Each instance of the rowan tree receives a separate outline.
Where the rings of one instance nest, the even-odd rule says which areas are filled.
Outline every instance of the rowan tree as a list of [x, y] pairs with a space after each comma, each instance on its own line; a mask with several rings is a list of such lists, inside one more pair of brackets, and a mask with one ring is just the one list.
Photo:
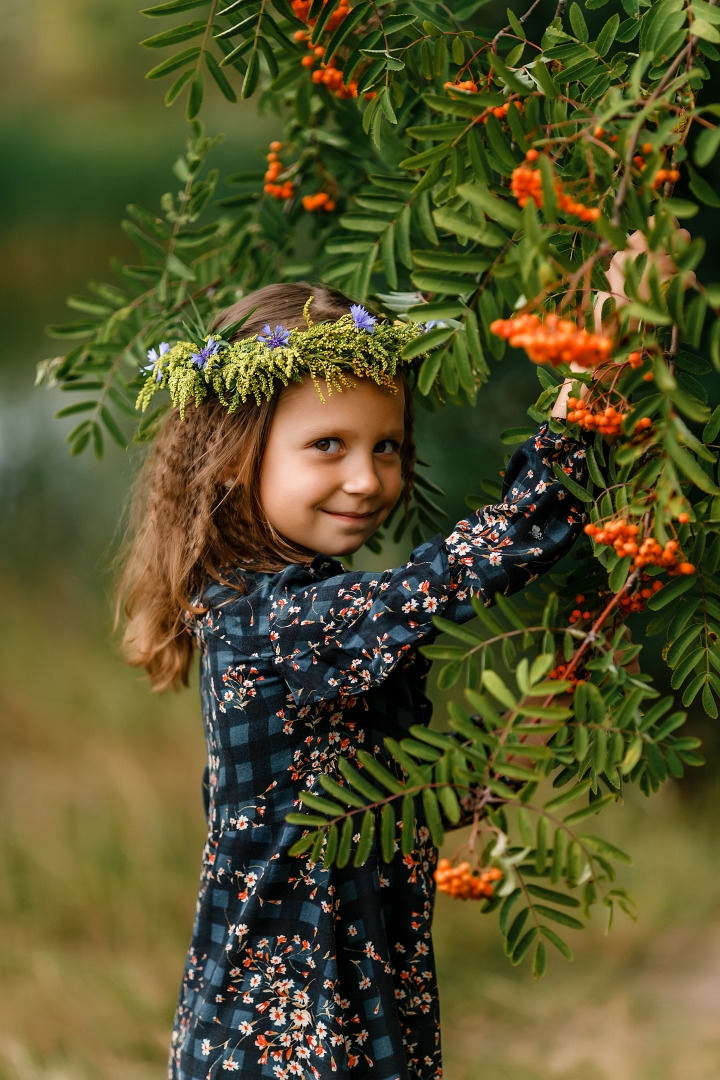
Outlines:
[[[310, 274], [411, 321], [437, 324], [406, 354], [436, 346], [417, 372], [415, 395], [428, 398], [438, 376], [443, 404], [480, 403], [509, 346], [524, 350], [540, 381], [540, 395], [529, 412], [533, 423], [548, 416], [564, 377], [576, 380], [568, 423], [588, 434], [588, 486], [580, 487], [560, 470], [557, 479], [586, 504], [589, 521], [564, 573], [514, 603], [499, 595], [493, 611], [477, 602], [477, 622], [462, 627], [437, 619], [446, 637], [423, 651], [440, 665], [437, 685], [453, 692], [445, 731], [418, 728], [388, 747], [404, 771], [401, 780], [365, 754], [343, 765], [344, 785], [320, 776], [326, 797], [306, 794], [302, 848], [329, 864], [365, 861], [377, 829], [385, 859], [412, 837], [411, 818], [420, 811], [437, 843], [469, 804], [474, 823], [464, 852], [439, 867], [439, 886], [454, 895], [481, 898], [484, 912], [497, 911], [509, 958], [516, 964], [532, 949], [536, 976], [546, 969], [546, 942], [571, 955], [558, 929], [580, 928], [594, 903], [631, 910], [631, 900], [615, 883], [615, 863], [629, 856], [590, 831], [587, 822], [632, 784], [648, 795], [699, 761], [698, 740], [682, 733], [685, 714], [639, 667], [641, 648], [627, 637], [626, 617], [644, 613], [643, 634], [667, 637], [663, 656], [682, 707], [698, 701], [714, 719], [720, 694], [720, 634], [718, 440], [720, 405], [710, 399], [707, 376], [720, 369], [720, 283], [701, 281], [698, 269], [706, 243], [691, 227], [700, 207], [720, 204], [704, 172], [720, 145], [720, 104], [711, 100], [710, 66], [720, 58], [720, 10], [708, 0], [596, 0], [502, 13], [482, 0], [435, 4], [418, 0], [173, 0], [144, 11], [158, 29], [142, 43], [158, 58], [147, 77], [167, 84], [166, 105], [184, 103], [190, 125], [186, 151], [173, 166], [177, 183], [154, 211], [131, 205], [122, 228], [139, 249], [136, 265], [113, 264], [114, 281], [90, 283], [87, 296], [70, 298], [79, 320], [51, 331], [80, 343], [41, 367], [41, 376], [81, 399], [59, 411], [79, 418], [68, 438], [72, 453], [102, 449], [105, 434], [124, 446], [146, 353], [162, 339], [185, 336], [245, 290]], [[198, 122], [206, 92], [248, 100], [284, 127], [255, 171], [221, 177], [210, 166], [214, 144]], [[409, 521], [398, 511], [389, 529], [397, 537], [437, 529], [434, 485], [421, 477]], [[135, 438], [151, 437], [167, 405], [144, 417]], [[506, 432], [507, 443], [523, 441], [530, 427]], [[483, 493], [497, 497], [495, 479]]]

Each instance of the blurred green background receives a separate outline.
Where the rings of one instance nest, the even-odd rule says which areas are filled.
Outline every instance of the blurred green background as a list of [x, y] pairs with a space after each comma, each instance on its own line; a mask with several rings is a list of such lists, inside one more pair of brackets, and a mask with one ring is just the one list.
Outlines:
[[[111, 446], [106, 461], [70, 460], [62, 440], [69, 424], [51, 420], [60, 395], [32, 389], [35, 362], [59, 350], [43, 335], [43, 325], [69, 318], [63, 299], [93, 277], [107, 278], [108, 256], [132, 257], [118, 224], [129, 201], [155, 208], [162, 192], [173, 186], [170, 165], [184, 144], [184, 115], [162, 107], [163, 88], [142, 78], [153, 59], [136, 46], [153, 28], [126, 0], [2, 0], [0, 51], [0, 203], [3, 352], [0, 366], [0, 587], [4, 610], [0, 652], [0, 1080], [148, 1080], [164, 1076], [168, 1034], [191, 925], [203, 832], [200, 786], [204, 751], [196, 693], [152, 696], [140, 675], [121, 664], [113, 637], [110, 596], [118, 519], [137, 461]], [[493, 921], [480, 918], [475, 907], [440, 898], [436, 922], [447, 1080], [716, 1080], [720, 1073], [720, 888], [713, 770], [706, 770], [652, 799], [616, 809], [597, 826], [636, 854], [636, 867], [622, 876], [640, 903], [640, 921], [619, 923], [606, 939], [600, 926], [578, 938], [573, 966], [555, 955], [542, 983], [504, 961]], [[521, 422], [538, 386], [528, 366], [507, 365], [481, 397], [477, 410], [420, 416], [420, 449], [448, 494], [447, 511], [454, 518], [464, 514], [463, 493], [503, 466], [499, 431]], [[278, 133], [277, 120], [216, 102], [205, 113], [206, 126], [227, 133], [213, 164], [236, 171], [260, 165], [267, 142]], [[715, 732], [696, 714], [690, 720], [714, 754]], [[706, 216], [701, 225], [711, 236], [718, 220]]]

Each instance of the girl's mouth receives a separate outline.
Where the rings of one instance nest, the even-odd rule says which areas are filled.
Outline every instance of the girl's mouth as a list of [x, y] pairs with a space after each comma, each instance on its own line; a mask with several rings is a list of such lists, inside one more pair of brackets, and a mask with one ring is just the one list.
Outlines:
[[374, 511], [365, 513], [341, 512], [336, 512], [328, 510], [323, 510], [323, 512], [336, 519], [345, 521], [360, 522], [365, 521], [375, 515], [378, 511]]

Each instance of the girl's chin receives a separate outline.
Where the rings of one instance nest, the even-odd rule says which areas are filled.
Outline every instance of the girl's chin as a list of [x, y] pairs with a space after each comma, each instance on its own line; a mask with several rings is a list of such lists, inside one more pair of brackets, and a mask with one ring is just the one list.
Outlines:
[[334, 545], [327, 545], [328, 549], [332, 548], [332, 550], [324, 550], [323, 553], [331, 557], [339, 559], [346, 556], [354, 554], [362, 547], [365, 541], [357, 541], [340, 546]]

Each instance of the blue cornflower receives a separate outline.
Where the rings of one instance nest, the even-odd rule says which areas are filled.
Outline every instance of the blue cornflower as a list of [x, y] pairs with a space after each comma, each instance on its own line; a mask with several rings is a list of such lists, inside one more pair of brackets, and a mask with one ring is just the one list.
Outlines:
[[290, 331], [284, 329], [282, 325], [276, 325], [274, 332], [272, 330], [269, 323], [262, 328], [262, 333], [266, 335], [264, 338], [261, 334], [257, 334], [257, 340], [263, 343], [269, 348], [273, 349], [282, 346], [287, 346], [289, 342]]
[[207, 364], [211, 356], [218, 352], [219, 346], [219, 342], [215, 341], [209, 341], [199, 352], [191, 354], [191, 358], [201, 370], [205, 370]]
[[[147, 356], [151, 363], [141, 369], [148, 373], [152, 371], [159, 358], [170, 350], [170, 345], [166, 342], [162, 342], [159, 347], [159, 352], [152, 348], [147, 351]], [[166, 367], [168, 362], [166, 361], [157, 372], [156, 377], [156, 381], [161, 382], [163, 375], [162, 368]]]
[[377, 320], [375, 316], [369, 314], [365, 308], [359, 305], [352, 305], [350, 310], [356, 329], [362, 329], [366, 330], [372, 334]]
[[435, 327], [444, 325], [438, 320], [428, 320], [424, 325], [424, 332], [428, 332]]

